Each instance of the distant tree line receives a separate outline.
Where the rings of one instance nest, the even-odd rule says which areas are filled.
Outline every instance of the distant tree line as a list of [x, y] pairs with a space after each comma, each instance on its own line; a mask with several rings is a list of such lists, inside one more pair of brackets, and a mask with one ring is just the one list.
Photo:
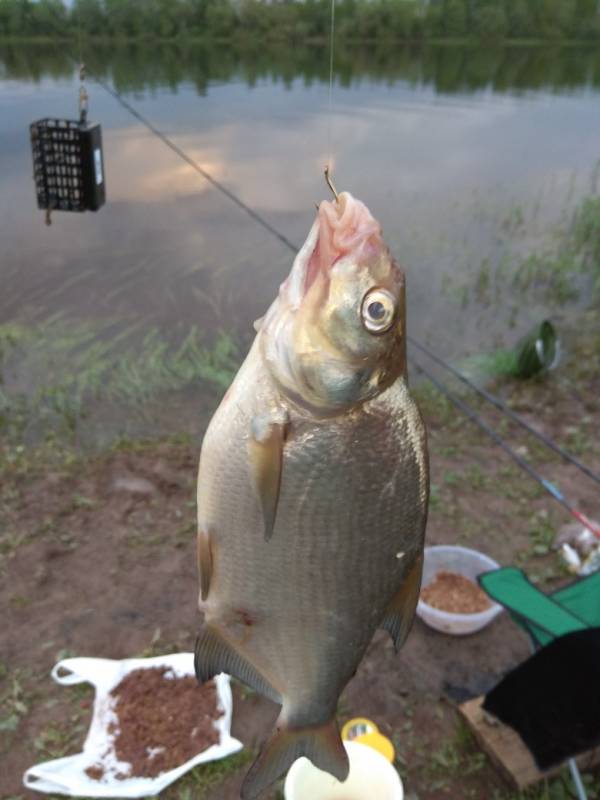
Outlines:
[[[75, 0], [69, 7], [60, 0], [0, 0], [0, 36], [29, 36], [33, 37], [82, 35], [95, 37], [128, 38], [148, 37], [168, 39], [192, 37], [217, 38], [248, 37], [263, 40], [307, 41], [326, 38], [329, 33], [331, 0], [159, 0]], [[599, 0], [336, 0], [336, 34], [339, 38], [362, 40], [413, 40], [460, 38], [497, 39], [600, 40]]]

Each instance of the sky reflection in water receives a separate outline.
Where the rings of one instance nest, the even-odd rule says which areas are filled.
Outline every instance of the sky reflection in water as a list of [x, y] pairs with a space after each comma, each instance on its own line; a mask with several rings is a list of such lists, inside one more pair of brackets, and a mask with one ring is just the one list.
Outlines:
[[[534, 72], [528, 88], [523, 49], [503, 54], [493, 76], [471, 87], [463, 71], [454, 82], [438, 61], [473, 63], [473, 53], [399, 55], [396, 74], [362, 54], [354, 71], [346, 58], [336, 77], [333, 114], [329, 116], [324, 54], [316, 54], [315, 76], [294, 70], [293, 53], [279, 73], [275, 57], [269, 72], [265, 53], [255, 73], [242, 57], [221, 74], [219, 58], [199, 67], [199, 58], [159, 48], [140, 60], [140, 53], [88, 56], [89, 64], [124, 90], [129, 101], [194, 159], [292, 241], [301, 244], [312, 223], [315, 202], [328, 196], [322, 175], [330, 140], [336, 184], [364, 200], [383, 225], [385, 238], [408, 273], [410, 332], [453, 357], [512, 340], [533, 321], [566, 310], [534, 295], [524, 299], [508, 291], [484, 302], [470, 291], [482, 262], [498, 263], [508, 253], [525, 253], [543, 248], [554, 225], [593, 189], [600, 126], [599, 61], [595, 54], [557, 51], [543, 80]], [[43, 320], [55, 315], [107, 323], [115, 320], [141, 328], [157, 325], [173, 341], [179, 341], [193, 323], [211, 339], [218, 327], [233, 332], [244, 346], [252, 336], [251, 322], [265, 310], [291, 266], [292, 254], [193, 171], [101, 88], [90, 81], [90, 118], [103, 126], [108, 203], [98, 214], [55, 214], [49, 229], [35, 206], [27, 125], [44, 116], [73, 117], [76, 113], [77, 78], [68, 61], [24, 46], [18, 54], [0, 50], [0, 237], [2, 243], [0, 321]], [[526, 224], [508, 231], [506, 221], [517, 207]], [[168, 81], [156, 63], [178, 67]], [[155, 64], [146, 89], [143, 71]], [[528, 58], [539, 67], [538, 54]], [[312, 64], [302, 52], [301, 64]]]

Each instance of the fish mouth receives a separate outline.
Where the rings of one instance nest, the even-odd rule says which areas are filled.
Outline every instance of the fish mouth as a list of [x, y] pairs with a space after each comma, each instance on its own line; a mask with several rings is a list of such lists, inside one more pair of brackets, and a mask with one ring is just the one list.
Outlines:
[[[382, 238], [381, 227], [363, 203], [345, 191], [334, 201], [323, 201], [306, 240], [296, 257], [291, 272], [280, 288], [278, 299], [273, 302], [259, 328], [259, 346], [266, 365], [279, 391], [298, 407], [307, 410], [312, 416], [330, 416], [341, 413], [378, 394], [404, 369], [404, 357], [396, 367], [391, 362], [403, 348], [404, 313], [403, 296], [403, 273], [393, 260]], [[386, 337], [375, 335], [366, 328], [363, 300], [376, 289], [388, 303], [398, 303], [397, 312], [385, 329]]]
[[319, 206], [317, 216], [306, 241], [296, 257], [289, 277], [282, 286], [287, 295], [292, 308], [296, 309], [316, 281], [320, 278], [328, 282], [331, 269], [341, 258], [350, 257], [358, 264], [364, 263], [377, 256], [385, 247], [382, 238], [380, 225], [373, 217], [367, 207], [348, 192], [342, 192], [335, 201], [322, 201]]

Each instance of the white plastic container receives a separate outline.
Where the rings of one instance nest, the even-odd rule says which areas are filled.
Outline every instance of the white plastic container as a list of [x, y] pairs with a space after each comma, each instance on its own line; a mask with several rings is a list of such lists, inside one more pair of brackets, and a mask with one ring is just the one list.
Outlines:
[[[439, 571], [454, 572], [476, 582], [477, 576], [484, 572], [499, 568], [499, 564], [487, 556], [475, 550], [458, 546], [443, 545], [425, 548], [422, 587], [427, 586]], [[431, 606], [419, 599], [417, 607], [417, 615], [429, 626], [439, 631], [453, 635], [466, 635], [480, 630], [489, 624], [502, 610], [501, 606], [492, 602], [490, 608], [478, 613], [468, 614], [446, 612]]]
[[402, 783], [398, 773], [382, 754], [367, 745], [345, 740], [344, 745], [348, 753], [350, 764], [350, 771], [347, 780], [341, 783], [329, 774], [317, 768], [306, 758], [301, 758], [294, 762], [287, 775], [284, 787], [284, 800], [403, 800], [404, 794]]

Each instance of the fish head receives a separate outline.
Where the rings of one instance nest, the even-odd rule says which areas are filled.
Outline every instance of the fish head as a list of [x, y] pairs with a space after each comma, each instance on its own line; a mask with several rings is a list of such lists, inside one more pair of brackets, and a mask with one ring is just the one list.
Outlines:
[[261, 349], [268, 368], [282, 392], [298, 405], [323, 414], [339, 413], [352, 408], [381, 393], [406, 369], [405, 316], [405, 281], [403, 272], [393, 259], [382, 238], [380, 226], [363, 203], [344, 191], [334, 202], [324, 201], [319, 205], [317, 217], [306, 241], [296, 257], [291, 272], [260, 326]]

